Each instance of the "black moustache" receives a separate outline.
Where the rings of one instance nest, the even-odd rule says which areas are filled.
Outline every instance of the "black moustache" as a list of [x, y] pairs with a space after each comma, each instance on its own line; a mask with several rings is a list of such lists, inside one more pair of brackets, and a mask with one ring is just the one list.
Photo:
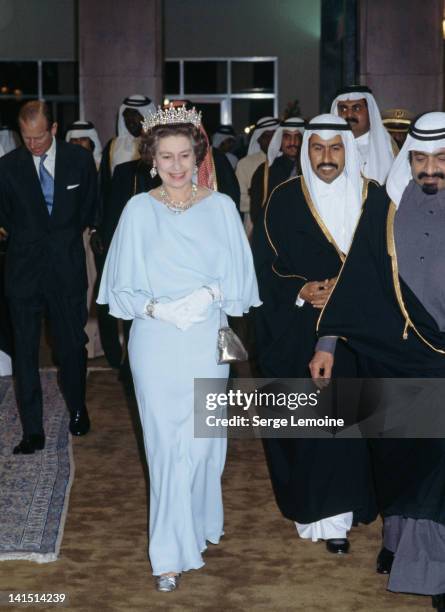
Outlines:
[[441, 172], [436, 172], [432, 174], [429, 174], [425, 172], [422, 172], [418, 174], [418, 180], [420, 180], [424, 178], [434, 178], [445, 179], [445, 174]]
[[358, 123], [358, 120], [354, 117], [350, 117], [346, 118], [346, 120], [349, 124], [354, 123]]
[[317, 169], [324, 169], [329, 168], [338, 169], [338, 165], [331, 163], [322, 163], [317, 166]]

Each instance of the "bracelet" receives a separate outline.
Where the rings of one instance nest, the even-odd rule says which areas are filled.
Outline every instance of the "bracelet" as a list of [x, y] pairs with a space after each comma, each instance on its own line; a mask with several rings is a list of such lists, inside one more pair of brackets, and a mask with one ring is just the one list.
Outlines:
[[158, 301], [156, 299], [152, 298], [147, 302], [145, 306], [144, 313], [148, 316], [152, 318], [156, 318], [154, 316], [154, 308]]
[[210, 294], [213, 302], [216, 301], [216, 297], [215, 293], [211, 287], [206, 285], [204, 285], [203, 288], [207, 290]]

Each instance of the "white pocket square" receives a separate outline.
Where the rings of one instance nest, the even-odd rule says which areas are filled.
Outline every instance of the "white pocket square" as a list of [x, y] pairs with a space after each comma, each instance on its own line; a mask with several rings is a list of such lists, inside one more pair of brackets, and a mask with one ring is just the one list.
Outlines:
[[68, 190], [74, 189], [78, 187], [79, 187], [80, 184], [76, 184], [72, 185], [68, 185], [66, 188]]

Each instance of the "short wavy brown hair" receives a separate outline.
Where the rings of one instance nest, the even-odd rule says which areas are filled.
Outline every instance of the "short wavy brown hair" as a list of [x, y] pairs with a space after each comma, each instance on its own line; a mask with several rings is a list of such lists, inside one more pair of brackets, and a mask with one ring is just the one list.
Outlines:
[[196, 164], [199, 166], [205, 158], [208, 148], [208, 142], [206, 137], [202, 131], [190, 123], [185, 124], [179, 124], [159, 125], [154, 127], [147, 133], [142, 132], [141, 137], [141, 143], [139, 148], [140, 154], [143, 159], [154, 158], [159, 141], [163, 138], [170, 136], [184, 136], [190, 138], [196, 159]]

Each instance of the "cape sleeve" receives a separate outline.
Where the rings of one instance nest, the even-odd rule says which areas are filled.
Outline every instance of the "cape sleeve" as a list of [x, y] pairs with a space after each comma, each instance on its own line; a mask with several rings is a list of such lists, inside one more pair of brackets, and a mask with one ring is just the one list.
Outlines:
[[251, 306], [257, 307], [261, 305], [251, 249], [234, 202], [225, 197], [224, 208], [224, 217], [230, 255], [225, 267], [223, 276], [220, 281], [223, 298], [222, 308], [227, 315], [234, 316], [241, 316], [248, 311]]
[[97, 303], [109, 305], [109, 311], [112, 316], [128, 320], [138, 317], [145, 318], [144, 309], [146, 302], [154, 297], [150, 284], [146, 267], [144, 254], [146, 247], [141, 229], [144, 225], [138, 220], [138, 208], [135, 204], [138, 196], [130, 200], [123, 211], [112, 239], [105, 263], [100, 285]]

